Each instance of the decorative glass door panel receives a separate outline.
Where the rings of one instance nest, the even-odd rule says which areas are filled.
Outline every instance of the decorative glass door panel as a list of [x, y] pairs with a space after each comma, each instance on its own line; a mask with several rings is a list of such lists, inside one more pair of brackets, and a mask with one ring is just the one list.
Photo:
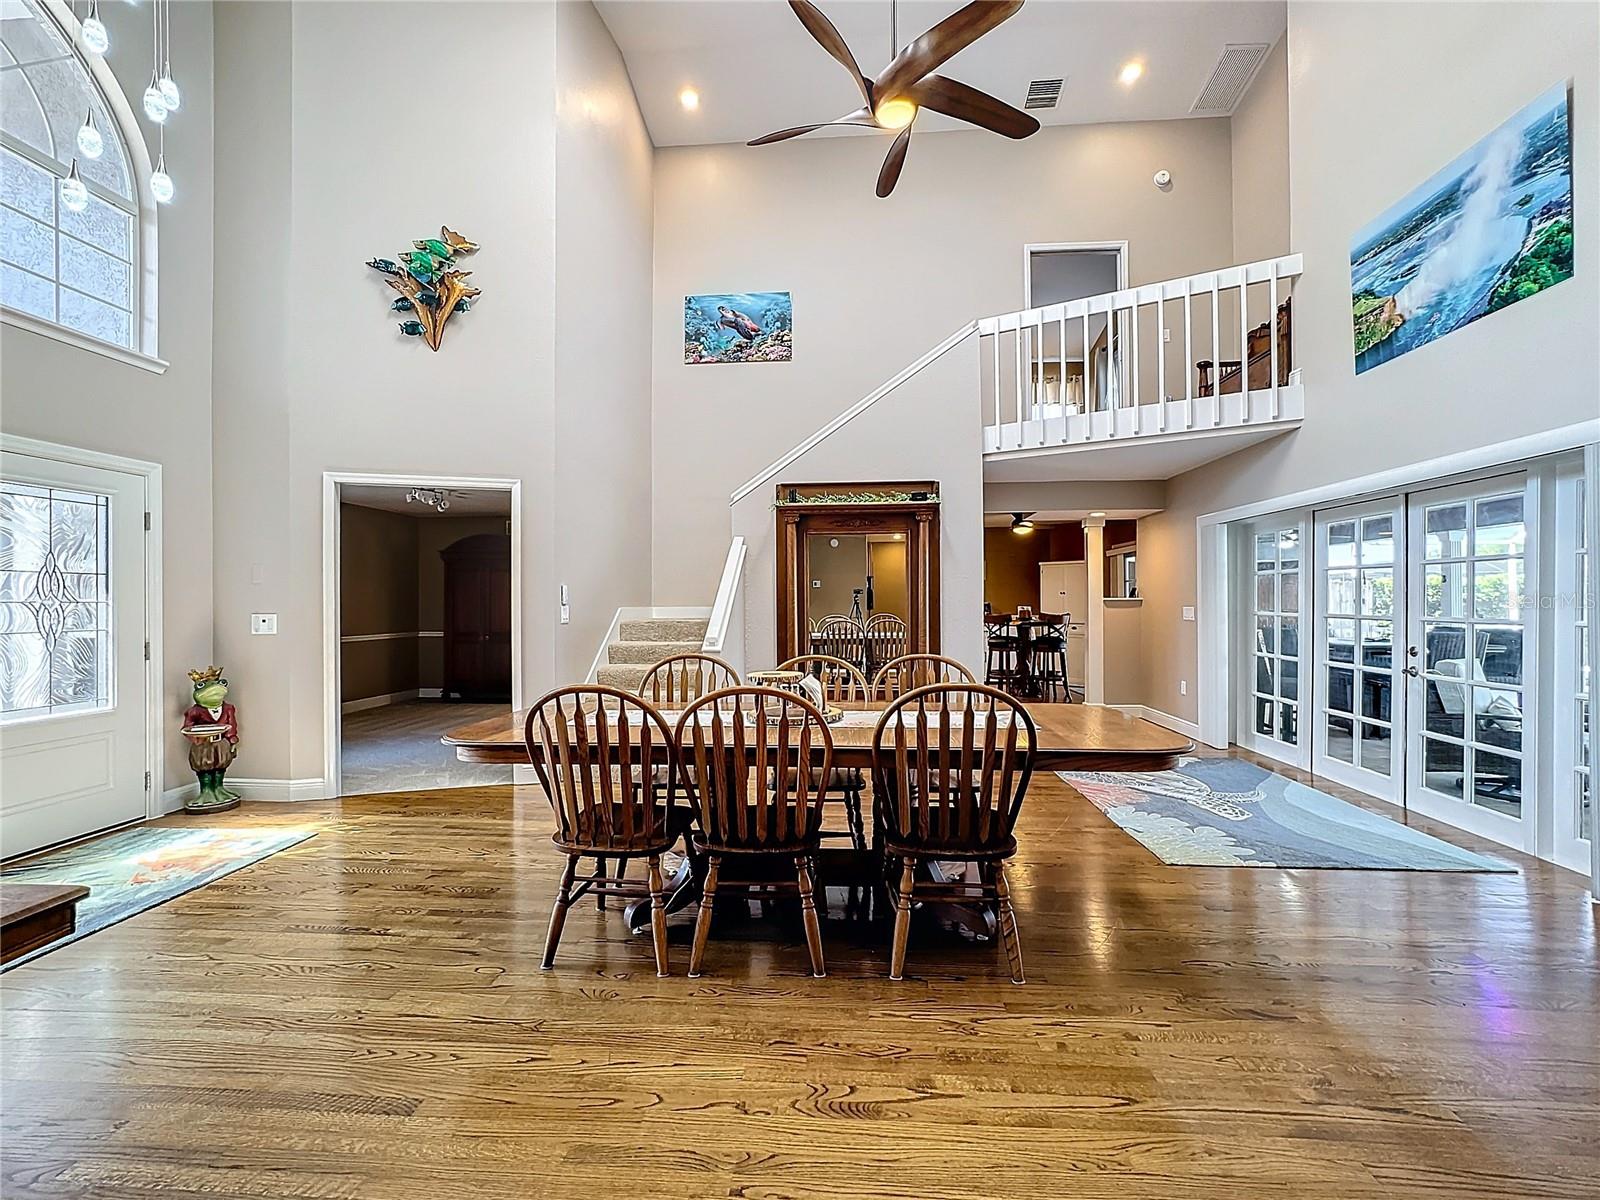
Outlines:
[[1398, 799], [1402, 756], [1398, 749], [1404, 714], [1396, 704], [1397, 614], [1403, 611], [1404, 526], [1402, 501], [1397, 498], [1317, 514], [1317, 594], [1316, 598], [1318, 711], [1314, 729], [1314, 768], [1316, 772], [1388, 799]]
[[1493, 815], [1488, 823], [1519, 822], [1523, 815], [1525, 761], [1532, 747], [1524, 741], [1532, 638], [1527, 638], [1530, 524], [1525, 480], [1520, 476], [1416, 494], [1411, 499], [1411, 534], [1417, 549], [1409, 570], [1418, 601], [1410, 615], [1408, 641], [1409, 708], [1413, 732], [1408, 800], [1421, 811], [1444, 811], [1444, 818], [1473, 828], [1463, 809]]
[[1305, 533], [1299, 520], [1286, 515], [1260, 521], [1245, 533], [1251, 567], [1248, 580], [1250, 621], [1241, 632], [1246, 642], [1240, 665], [1251, 685], [1247, 711], [1241, 713], [1242, 743], [1251, 749], [1300, 767], [1308, 764], [1302, 713], [1306, 698], [1302, 693], [1302, 632], [1305, 567], [1304, 554]]

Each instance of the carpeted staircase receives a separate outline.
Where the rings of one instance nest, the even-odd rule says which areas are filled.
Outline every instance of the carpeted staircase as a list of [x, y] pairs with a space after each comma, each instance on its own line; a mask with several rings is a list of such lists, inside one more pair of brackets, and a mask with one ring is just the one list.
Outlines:
[[702, 646], [709, 622], [701, 618], [652, 618], [621, 621], [619, 628], [619, 640], [612, 642], [607, 649], [607, 664], [598, 667], [597, 683], [630, 691], [636, 690], [650, 666], [673, 654], [698, 652]]

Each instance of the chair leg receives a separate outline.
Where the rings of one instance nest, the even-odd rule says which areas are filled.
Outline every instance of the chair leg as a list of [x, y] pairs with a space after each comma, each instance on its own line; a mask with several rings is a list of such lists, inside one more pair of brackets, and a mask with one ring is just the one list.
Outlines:
[[[648, 860], [648, 884], [650, 896], [653, 942], [658, 978], [670, 975], [668, 953], [667, 920], [663, 880], [661, 872], [659, 855], [651, 855]], [[625, 859], [619, 862], [618, 879], [626, 863]]]
[[914, 885], [914, 862], [909, 856], [903, 859], [897, 899], [891, 959], [890, 978], [897, 981], [902, 979], [906, 954], [911, 912], [911, 902]]
[[867, 849], [862, 809], [862, 790], [858, 787], [847, 787], [844, 792], [844, 799], [849, 827], [853, 845], [857, 851], [863, 851]]
[[695, 979], [700, 976], [702, 963], [711, 923], [717, 883], [720, 870], [720, 855], [709, 854], [697, 916], [688, 976]]
[[[596, 874], [602, 881], [609, 876], [608, 859], [602, 855], [596, 855]], [[606, 895], [603, 886], [596, 890], [597, 909], [602, 912], [606, 911]]]
[[579, 855], [568, 855], [559, 886], [548, 929], [545, 952], [541, 966], [546, 970], [551, 969], [569, 905], [572, 886], [579, 859]]
[[997, 895], [999, 915], [998, 920], [1000, 938], [1007, 954], [1013, 982], [1019, 984], [1025, 983], [1020, 940], [1015, 915], [1010, 896], [1009, 886], [1003, 863], [996, 862], [994, 868], [994, 885]]
[[801, 911], [814, 977], [821, 978], [826, 975], [819, 920], [815, 902], [811, 868], [807, 855], [797, 855], [795, 861], [801, 904]]

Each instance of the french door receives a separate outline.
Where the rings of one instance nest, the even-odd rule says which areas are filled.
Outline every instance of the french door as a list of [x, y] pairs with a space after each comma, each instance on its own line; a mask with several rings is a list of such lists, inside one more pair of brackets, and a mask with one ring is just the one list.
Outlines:
[[142, 476], [8, 450], [0, 454], [0, 855], [8, 857], [147, 816], [146, 569], [146, 479]]
[[1402, 615], [1405, 611], [1405, 500], [1396, 496], [1315, 514], [1315, 682], [1317, 699], [1312, 734], [1313, 773], [1397, 803], [1402, 799], [1404, 707], [1396, 684], [1398, 664], [1404, 659]]
[[1240, 582], [1249, 616], [1237, 669], [1248, 684], [1242, 691], [1243, 706], [1237, 716], [1238, 742], [1246, 748], [1294, 767], [1310, 766], [1310, 735], [1302, 715], [1309, 711], [1310, 687], [1301, 681], [1306, 632], [1309, 628], [1309, 529], [1298, 514], [1287, 513], [1248, 525], [1243, 534], [1243, 558], [1250, 566]]
[[1533, 664], [1536, 646], [1528, 604], [1535, 510], [1526, 476], [1516, 475], [1416, 493], [1410, 499], [1409, 609], [1406, 670], [1409, 721], [1407, 801], [1412, 809], [1513, 846], [1533, 849], [1532, 822], [1524, 820], [1524, 788], [1537, 778], [1531, 767], [1536, 732]]

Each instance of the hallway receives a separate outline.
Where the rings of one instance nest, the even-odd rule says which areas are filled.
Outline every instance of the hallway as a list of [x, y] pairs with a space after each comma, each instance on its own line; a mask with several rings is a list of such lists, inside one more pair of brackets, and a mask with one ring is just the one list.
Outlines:
[[346, 795], [504, 784], [512, 782], [511, 767], [464, 763], [438, 741], [444, 730], [494, 715], [506, 706], [417, 700], [350, 713], [343, 717], [342, 768], [341, 792]]

